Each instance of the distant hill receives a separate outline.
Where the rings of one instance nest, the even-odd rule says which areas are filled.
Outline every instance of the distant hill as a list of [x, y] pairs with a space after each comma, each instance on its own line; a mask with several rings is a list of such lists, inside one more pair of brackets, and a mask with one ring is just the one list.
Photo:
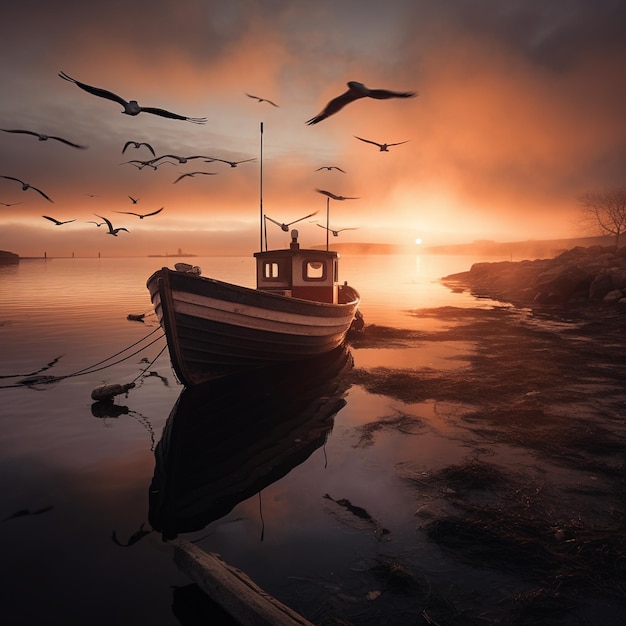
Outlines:
[[[480, 240], [469, 243], [432, 246], [404, 246], [382, 243], [335, 243], [329, 244], [329, 248], [341, 253], [358, 255], [365, 254], [429, 254], [483, 256], [514, 257], [518, 259], [522, 257], [530, 259], [541, 258], [551, 258], [566, 250], [579, 246], [588, 247], [597, 245], [606, 246], [614, 246], [614, 238], [610, 236], [570, 238], [543, 240], [531, 240], [512, 242], [498, 242], [490, 240]], [[315, 247], [325, 249], [325, 245]]]
[[19, 256], [16, 254], [8, 251], [0, 250], [0, 264], [6, 265], [7, 264], [15, 264], [19, 263]]

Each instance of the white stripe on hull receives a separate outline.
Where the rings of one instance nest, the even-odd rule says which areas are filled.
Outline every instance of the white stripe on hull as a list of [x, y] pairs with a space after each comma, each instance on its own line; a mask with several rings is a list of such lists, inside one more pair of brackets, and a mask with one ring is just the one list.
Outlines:
[[331, 335], [341, 331], [349, 326], [353, 317], [353, 310], [343, 317], [326, 317], [268, 310], [257, 307], [210, 298], [203, 297], [173, 290], [172, 294], [176, 313], [184, 314], [189, 316], [256, 330], [266, 330], [285, 334], [300, 335], [304, 334], [318, 336]]

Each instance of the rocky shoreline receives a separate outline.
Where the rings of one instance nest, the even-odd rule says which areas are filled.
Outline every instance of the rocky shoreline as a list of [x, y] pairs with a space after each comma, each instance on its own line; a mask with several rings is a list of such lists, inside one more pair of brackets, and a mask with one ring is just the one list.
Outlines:
[[583, 247], [579, 246], [566, 251], [553, 258], [517, 261], [485, 262], [476, 263], [467, 271], [447, 276], [441, 279], [442, 283], [454, 290], [470, 290], [475, 297], [486, 297], [519, 305], [558, 305], [562, 306], [600, 304], [615, 305], [626, 310], [626, 247], [619, 248], [600, 246]]

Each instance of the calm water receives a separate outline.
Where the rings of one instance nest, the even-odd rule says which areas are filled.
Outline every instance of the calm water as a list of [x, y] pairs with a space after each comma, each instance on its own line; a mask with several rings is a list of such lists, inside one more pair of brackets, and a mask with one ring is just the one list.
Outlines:
[[[172, 371], [144, 282], [150, 274], [168, 259], [25, 259], [20, 265], [0, 268], [0, 479], [3, 497], [0, 505], [3, 603], [0, 618], [5, 624], [130, 624], [173, 625], [184, 623], [175, 594], [191, 582], [172, 562], [172, 550], [149, 525], [149, 491], [155, 472], [155, 448], [182, 390]], [[424, 433], [419, 439], [392, 431], [377, 433], [375, 445], [355, 445], [355, 427], [401, 411], [413, 411], [446, 431], [433, 406], [409, 406], [354, 386], [345, 391], [343, 406], [334, 405], [330, 431], [306, 459], [281, 478], [202, 529], [182, 535], [245, 571], [262, 587], [311, 619], [328, 617], [320, 607], [336, 615], [349, 614], [354, 624], [379, 624], [379, 611], [395, 615], [392, 624], [415, 623], [410, 605], [369, 609], [368, 601], [377, 594], [374, 581], [364, 579], [365, 560], [386, 554], [434, 573], [440, 566], [436, 553], [415, 538], [415, 493], [410, 494], [394, 467], [414, 460], [439, 466], [464, 457], [463, 443], [450, 447], [450, 440]], [[474, 260], [463, 257], [344, 256], [339, 276], [360, 290], [365, 323], [413, 329], [431, 328], [432, 318], [418, 314], [420, 309], [444, 306], [489, 307], [492, 303], [449, 291], [437, 282], [438, 277], [468, 269]], [[380, 365], [458, 367], [454, 359], [472, 347], [443, 343], [432, 353], [415, 347], [403, 350], [352, 350], [355, 368]], [[197, 258], [204, 274], [250, 286], [255, 270], [251, 258]], [[100, 384], [133, 382], [137, 387], [116, 399], [117, 412], [103, 413], [91, 404], [90, 392]], [[381, 541], [378, 535], [326, 495], [361, 507], [394, 532], [392, 541]], [[233, 408], [224, 396], [214, 406], [231, 420]], [[128, 321], [127, 314], [147, 313], [144, 322]], [[65, 377], [52, 383], [44, 383], [44, 376]], [[365, 607], [357, 620], [354, 607]]]

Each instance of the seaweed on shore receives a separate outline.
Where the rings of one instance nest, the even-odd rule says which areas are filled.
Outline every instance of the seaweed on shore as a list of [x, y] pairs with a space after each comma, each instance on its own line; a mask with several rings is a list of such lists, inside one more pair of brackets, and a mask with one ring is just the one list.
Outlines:
[[524, 514], [492, 507], [470, 510], [465, 516], [452, 516], [434, 520], [426, 528], [429, 538], [457, 558], [474, 566], [492, 568], [520, 575], [543, 587], [565, 594], [589, 593], [610, 596], [623, 600], [626, 595], [626, 537], [623, 522], [618, 520], [601, 528], [588, 526], [579, 520], [562, 520], [558, 523], [540, 516], [531, 509]]

